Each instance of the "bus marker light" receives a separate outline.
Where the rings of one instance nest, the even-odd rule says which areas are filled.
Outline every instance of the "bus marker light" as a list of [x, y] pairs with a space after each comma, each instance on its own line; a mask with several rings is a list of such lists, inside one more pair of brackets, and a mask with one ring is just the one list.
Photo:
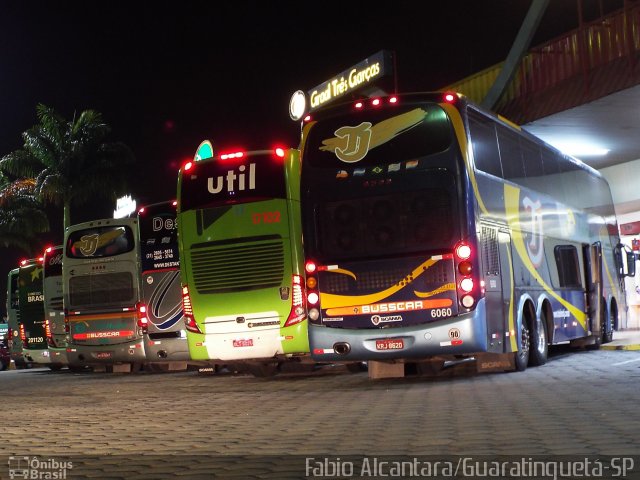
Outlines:
[[463, 344], [463, 340], [459, 339], [455, 339], [450, 342], [452, 346], [462, 345]]

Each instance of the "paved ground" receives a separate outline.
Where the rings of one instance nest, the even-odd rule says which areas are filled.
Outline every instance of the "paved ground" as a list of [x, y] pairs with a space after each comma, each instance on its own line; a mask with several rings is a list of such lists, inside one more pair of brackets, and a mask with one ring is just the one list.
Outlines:
[[[513, 459], [560, 455], [629, 457], [640, 453], [638, 434], [640, 426], [640, 352], [603, 349], [599, 351], [557, 351], [546, 365], [519, 373], [469, 374], [467, 366], [447, 370], [444, 376], [370, 380], [366, 373], [350, 374], [342, 367], [328, 367], [306, 375], [283, 375], [265, 380], [243, 375], [205, 375], [192, 372], [157, 374], [73, 374], [67, 371], [53, 372], [43, 369], [0, 372], [0, 387], [2, 391], [0, 479], [36, 470], [50, 474], [63, 471], [64, 462], [72, 462], [65, 472], [67, 478], [383, 478], [359, 475], [363, 459], [392, 458], [459, 461], [451, 455]], [[640, 478], [640, 457], [634, 457], [634, 471], [623, 478]], [[443, 472], [442, 478], [451, 477], [453, 472]], [[354, 461], [358, 471], [349, 474]]]

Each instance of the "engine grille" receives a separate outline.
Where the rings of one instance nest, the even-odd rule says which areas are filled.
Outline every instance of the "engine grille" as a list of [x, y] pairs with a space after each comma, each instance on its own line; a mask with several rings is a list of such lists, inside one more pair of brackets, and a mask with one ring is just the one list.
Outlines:
[[282, 237], [276, 236], [254, 238], [251, 242], [246, 239], [235, 241], [210, 242], [203, 244], [194, 245], [191, 250], [192, 270], [196, 291], [201, 294], [222, 293], [233, 291], [259, 289], [282, 285], [284, 273], [284, 249]]
[[100, 306], [119, 305], [123, 303], [134, 302], [134, 283], [132, 274], [129, 272], [117, 272], [115, 273], [109, 273], [90, 275], [85, 275], [72, 277], [69, 282], [69, 291], [70, 307], [77, 308], [83, 306]]

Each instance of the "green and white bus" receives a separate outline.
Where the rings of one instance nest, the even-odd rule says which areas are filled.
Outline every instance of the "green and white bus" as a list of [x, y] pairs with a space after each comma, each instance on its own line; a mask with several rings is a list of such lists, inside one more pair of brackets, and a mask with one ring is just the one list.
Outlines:
[[189, 162], [180, 169], [178, 181], [178, 231], [184, 311], [191, 359], [225, 363], [243, 363], [255, 375], [272, 375], [283, 362], [308, 358], [307, 320], [303, 304], [303, 257], [301, 240], [299, 194], [300, 161], [297, 150], [274, 149], [223, 154], [204, 160]]
[[371, 98], [320, 108], [303, 122], [301, 195], [307, 278], [307, 303], [312, 356], [321, 361], [376, 360], [399, 364], [410, 359], [476, 357], [480, 369], [523, 369], [546, 362], [549, 345], [567, 342], [595, 347], [610, 340], [627, 313], [623, 277], [635, 273], [635, 256], [621, 245], [611, 193], [607, 182], [597, 171], [557, 150], [518, 127], [450, 92]]
[[139, 369], [145, 362], [144, 334], [147, 327], [147, 318], [140, 302], [141, 291], [140, 280], [140, 250], [138, 244], [138, 220], [133, 218], [95, 220], [68, 227], [65, 233], [63, 268], [65, 322], [68, 339], [67, 353], [69, 365], [73, 369], [89, 366], [107, 366], [115, 371], [129, 371]]
[[50, 364], [50, 358], [46, 340], [44, 309], [43, 276], [43, 257], [20, 261], [18, 277], [18, 306], [20, 314], [19, 325], [19, 332], [22, 343], [24, 360], [31, 364], [46, 365]]
[[46, 338], [51, 362], [50, 368], [54, 370], [62, 368], [62, 366], [67, 365], [67, 347], [63, 303], [63, 284], [62, 269], [63, 245], [46, 248], [43, 257], [44, 276], [43, 281]]
[[141, 303], [146, 310], [147, 321], [147, 331], [145, 337], [145, 351], [149, 369], [162, 369], [177, 370], [186, 369], [190, 359], [185, 326], [183, 316], [176, 220], [177, 201], [166, 201], [142, 207], [137, 211], [141, 254], [141, 272], [142, 278]]

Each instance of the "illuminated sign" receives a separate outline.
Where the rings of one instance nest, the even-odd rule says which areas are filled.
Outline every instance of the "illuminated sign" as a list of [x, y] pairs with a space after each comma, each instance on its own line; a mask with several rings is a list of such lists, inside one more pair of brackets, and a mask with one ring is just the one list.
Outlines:
[[208, 140], [204, 140], [198, 147], [194, 156], [194, 161], [197, 161], [207, 159], [213, 157], [213, 148], [211, 142]]
[[114, 218], [123, 218], [127, 217], [132, 213], [136, 211], [136, 201], [129, 195], [117, 199], [116, 208], [114, 212]]
[[326, 104], [349, 93], [362, 88], [373, 85], [382, 78], [392, 74], [393, 70], [392, 54], [389, 51], [383, 50], [344, 71], [327, 81], [308, 91], [308, 95], [310, 106], [310, 111], [317, 109]]

